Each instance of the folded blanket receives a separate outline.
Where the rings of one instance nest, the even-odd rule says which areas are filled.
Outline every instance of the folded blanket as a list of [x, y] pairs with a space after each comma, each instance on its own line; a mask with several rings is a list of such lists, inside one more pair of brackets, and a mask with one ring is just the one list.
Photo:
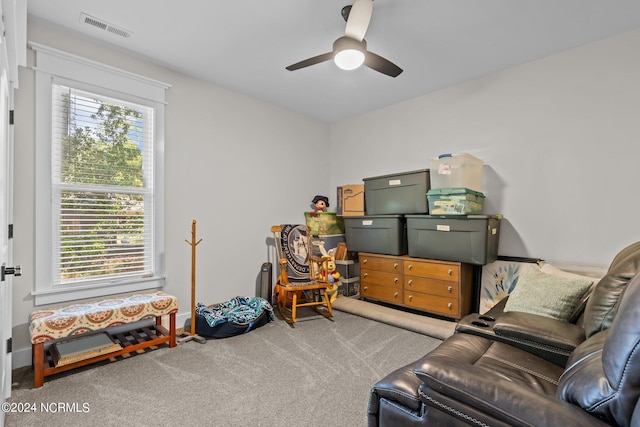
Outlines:
[[274, 319], [273, 309], [270, 303], [265, 299], [258, 297], [239, 297], [239, 296], [218, 304], [209, 307], [201, 303], [196, 303], [195, 313], [204, 317], [210, 327], [229, 322], [244, 324], [252, 322], [266, 310], [269, 316], [269, 322]]

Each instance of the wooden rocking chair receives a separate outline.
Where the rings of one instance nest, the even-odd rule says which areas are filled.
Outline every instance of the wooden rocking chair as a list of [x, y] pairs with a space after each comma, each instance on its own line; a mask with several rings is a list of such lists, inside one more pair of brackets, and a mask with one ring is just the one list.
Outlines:
[[[328, 318], [332, 317], [333, 311], [327, 290], [333, 285], [327, 281], [317, 279], [318, 265], [322, 265], [331, 260], [330, 256], [317, 258], [313, 257], [305, 236], [297, 236], [295, 248], [287, 241], [290, 231], [295, 231], [296, 226], [287, 226], [275, 225], [270, 228], [274, 236], [279, 268], [279, 274], [275, 288], [278, 309], [284, 320], [291, 324], [296, 322], [297, 310], [301, 307], [309, 307], [318, 313]], [[287, 270], [292, 270], [291, 278]], [[294, 258], [298, 256], [298, 263]]]

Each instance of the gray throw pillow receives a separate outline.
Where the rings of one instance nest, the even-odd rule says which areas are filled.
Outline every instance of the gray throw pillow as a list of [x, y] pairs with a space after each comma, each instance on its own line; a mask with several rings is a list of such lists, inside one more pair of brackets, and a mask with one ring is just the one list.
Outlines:
[[516, 287], [510, 294], [505, 306], [504, 312], [513, 311], [530, 313], [555, 318], [561, 320], [568, 321], [584, 295], [592, 285], [594, 280], [565, 277], [544, 273], [536, 269], [527, 269], [521, 274]]

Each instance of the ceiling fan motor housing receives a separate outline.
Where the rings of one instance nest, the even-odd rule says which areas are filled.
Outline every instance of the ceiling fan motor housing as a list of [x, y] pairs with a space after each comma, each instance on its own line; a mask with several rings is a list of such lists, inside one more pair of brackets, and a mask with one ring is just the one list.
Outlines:
[[345, 50], [351, 49], [360, 51], [364, 53], [367, 45], [365, 40], [359, 41], [347, 36], [342, 36], [336, 40], [333, 44], [333, 52], [336, 53]]

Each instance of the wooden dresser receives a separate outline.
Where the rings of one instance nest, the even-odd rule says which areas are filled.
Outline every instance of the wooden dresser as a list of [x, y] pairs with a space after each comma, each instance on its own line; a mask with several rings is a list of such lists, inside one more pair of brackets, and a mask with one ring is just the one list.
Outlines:
[[465, 263], [434, 260], [401, 256], [393, 256], [360, 252], [359, 256], [360, 268], [360, 294], [361, 298], [379, 301], [452, 318], [458, 320], [472, 311], [473, 289], [473, 266]]

